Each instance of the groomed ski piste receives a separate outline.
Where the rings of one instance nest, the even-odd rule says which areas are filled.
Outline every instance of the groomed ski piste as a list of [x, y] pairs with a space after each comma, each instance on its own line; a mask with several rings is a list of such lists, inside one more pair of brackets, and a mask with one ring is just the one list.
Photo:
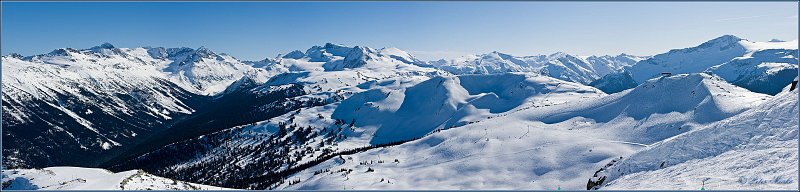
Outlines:
[[3, 189], [6, 190], [227, 190], [224, 188], [211, 186], [185, 182], [156, 176], [140, 170], [135, 170], [115, 173], [107, 170], [95, 168], [67, 167], [49, 167], [42, 169], [17, 169], [3, 170], [2, 177]]

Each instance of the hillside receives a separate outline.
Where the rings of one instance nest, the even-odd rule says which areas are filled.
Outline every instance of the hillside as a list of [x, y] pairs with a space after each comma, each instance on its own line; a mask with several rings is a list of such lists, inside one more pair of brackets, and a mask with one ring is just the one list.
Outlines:
[[797, 90], [788, 91], [788, 87], [784, 91], [759, 106], [732, 117], [668, 140], [664, 140], [626, 158], [601, 172], [601, 176], [607, 176], [607, 183], [601, 189], [643, 189], [647, 188], [696, 189], [702, 188], [714, 190], [734, 189], [739, 190], [746, 189], [755, 190], [772, 189], [797, 190], [797, 173], [798, 105]]
[[19, 169], [3, 170], [2, 175], [2, 189], [5, 190], [225, 190], [225, 188], [196, 184], [160, 177], [138, 170], [115, 173], [106, 170], [94, 168], [66, 167], [49, 167], [42, 169]]
[[390, 147], [376, 149], [332, 159], [291, 176], [288, 180], [297, 182], [281, 184], [278, 189], [486, 189], [528, 189], [553, 190], [558, 188], [576, 190], [586, 188], [586, 179], [575, 178], [582, 176], [589, 178], [597, 169], [613, 159], [634, 154], [638, 150], [741, 112], [761, 103], [770, 96], [750, 92], [726, 83], [718, 78], [702, 74], [691, 74], [651, 80], [633, 90], [598, 98], [586, 98], [551, 106], [537, 106], [471, 124], [434, 133], [413, 141]]

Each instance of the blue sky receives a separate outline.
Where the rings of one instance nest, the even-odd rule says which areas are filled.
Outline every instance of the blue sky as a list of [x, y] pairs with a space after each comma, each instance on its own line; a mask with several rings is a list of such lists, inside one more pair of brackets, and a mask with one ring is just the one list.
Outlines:
[[461, 55], [498, 51], [516, 55], [548, 54], [559, 51], [582, 55], [627, 54], [650, 55], [664, 52], [674, 48], [690, 47], [727, 33], [755, 41], [766, 41], [772, 39], [795, 40], [798, 35], [798, 4], [794, 2], [710, 2], [700, 3], [678, 2], [171, 2], [122, 2], [44, 3], [2, 2], [2, 54], [17, 53], [28, 55], [44, 53], [62, 47], [87, 48], [107, 41], [118, 47], [160, 46], [169, 47], [194, 47], [205, 46], [217, 52], [224, 52], [244, 60], [258, 60], [294, 50], [305, 50], [312, 46], [329, 42], [350, 45], [362, 45], [376, 48], [395, 47], [411, 52], [423, 59], [450, 58]]

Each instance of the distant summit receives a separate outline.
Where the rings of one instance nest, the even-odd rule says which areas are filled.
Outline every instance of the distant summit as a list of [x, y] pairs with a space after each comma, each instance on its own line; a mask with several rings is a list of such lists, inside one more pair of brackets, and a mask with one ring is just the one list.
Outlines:
[[772, 39], [767, 42], [787, 42], [779, 39], [778, 39]]

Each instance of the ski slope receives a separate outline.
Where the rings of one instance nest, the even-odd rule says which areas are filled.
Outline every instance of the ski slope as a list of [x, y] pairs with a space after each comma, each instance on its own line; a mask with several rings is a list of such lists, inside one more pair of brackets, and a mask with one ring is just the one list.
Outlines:
[[191, 183], [155, 176], [140, 170], [136, 170], [114, 173], [107, 170], [95, 168], [67, 167], [50, 167], [41, 169], [17, 169], [3, 170], [2, 174], [3, 190], [224, 190], [225, 188], [211, 186]]
[[673, 189], [696, 190], [702, 188], [716, 190], [797, 190], [798, 173], [798, 90], [788, 91], [788, 87], [783, 92], [761, 105], [735, 116], [671, 139], [665, 140], [634, 154], [609, 168], [606, 174], [610, 183], [600, 189]]

